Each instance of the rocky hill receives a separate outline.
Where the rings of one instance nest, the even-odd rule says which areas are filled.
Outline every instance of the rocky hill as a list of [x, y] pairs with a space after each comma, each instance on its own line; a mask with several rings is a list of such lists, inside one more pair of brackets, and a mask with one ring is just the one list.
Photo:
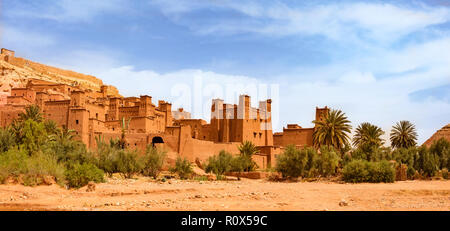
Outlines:
[[446, 139], [446, 140], [450, 141], [450, 124], [447, 125], [440, 129], [435, 133], [424, 143], [426, 146], [430, 146], [433, 142], [438, 140], [442, 138]]
[[104, 85], [102, 80], [90, 75], [87, 75], [42, 64], [18, 57], [15, 57], [15, 52], [2, 47], [0, 57], [0, 103], [5, 99], [7, 95], [10, 95], [11, 88], [18, 87], [25, 87], [26, 83], [31, 79], [38, 80], [43, 80], [48, 82], [61, 83], [73, 86], [77, 86], [83, 90], [99, 91], [103, 87], [107, 90], [107, 94], [120, 97], [118, 90], [113, 86]]

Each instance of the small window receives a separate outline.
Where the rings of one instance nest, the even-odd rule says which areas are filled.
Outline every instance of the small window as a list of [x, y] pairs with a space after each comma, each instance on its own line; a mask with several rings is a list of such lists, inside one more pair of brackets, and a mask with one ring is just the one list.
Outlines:
[[79, 124], [79, 120], [76, 120], [76, 124], [78, 125]]

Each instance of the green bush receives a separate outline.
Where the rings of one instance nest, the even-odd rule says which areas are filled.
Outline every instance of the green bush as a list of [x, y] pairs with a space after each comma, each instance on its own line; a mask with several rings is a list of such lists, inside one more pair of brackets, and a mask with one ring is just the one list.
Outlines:
[[355, 183], [364, 182], [368, 182], [369, 180], [368, 162], [364, 160], [358, 159], [357, 160], [353, 160], [346, 165], [343, 169], [343, 177], [344, 181], [349, 182]]
[[257, 164], [253, 161], [252, 156], [257, 153], [258, 153], [258, 149], [257, 148], [252, 142], [248, 141], [245, 141], [238, 146], [238, 148], [241, 157], [236, 160], [235, 159], [235, 163], [237, 160], [239, 163], [238, 168], [239, 170], [242, 164], [243, 171], [244, 171], [248, 172], [253, 171], [258, 168]]
[[[205, 172], [210, 173], [214, 173], [218, 179], [226, 172], [230, 171], [232, 168], [232, 162], [233, 158], [231, 154], [223, 150], [217, 155], [216, 155], [209, 157], [205, 168]], [[243, 169], [243, 165], [241, 164], [240, 163], [241, 169]]]
[[0, 153], [6, 152], [7, 151], [12, 147], [15, 145], [15, 141], [14, 134], [8, 129], [0, 128]]
[[22, 123], [22, 134], [23, 136], [21, 145], [23, 149], [27, 151], [29, 155], [30, 155], [39, 151], [41, 151], [41, 148], [47, 140], [47, 134], [45, 130], [44, 124], [30, 119], [28, 119]]
[[0, 184], [4, 184], [9, 175], [9, 172], [7, 170], [0, 167]]
[[444, 179], [448, 179], [448, 170], [449, 169], [445, 168], [443, 169], [442, 170], [442, 176]]
[[58, 184], [64, 184], [65, 180], [64, 172], [65, 168], [63, 164], [59, 163], [56, 158], [50, 155], [45, 154], [41, 153], [34, 153], [27, 161], [27, 170], [25, 176], [29, 179], [35, 178], [36, 185], [40, 185], [41, 179], [45, 176], [53, 176]]
[[74, 164], [72, 168], [68, 169], [65, 173], [65, 174], [67, 181], [68, 186], [72, 188], [78, 188], [82, 187], [86, 185], [91, 181], [93, 181], [97, 183], [104, 182], [104, 172], [100, 169], [95, 166], [95, 165], [88, 163], [80, 164], [76, 163], [78, 164]]
[[178, 158], [177, 156], [176, 162], [174, 167], [170, 168], [170, 172], [175, 173], [177, 173], [180, 178], [183, 179], [188, 179], [191, 175], [193, 172], [192, 165], [189, 160], [185, 159], [187, 158], [182, 158], [179, 156]]
[[443, 138], [440, 139], [436, 141], [430, 146], [429, 151], [434, 154], [439, 162], [439, 169], [443, 169], [445, 168], [450, 169], [450, 142]]
[[326, 177], [331, 175], [335, 175], [340, 161], [340, 157], [339, 156], [333, 148], [323, 147], [321, 149], [321, 153], [318, 155], [314, 155], [316, 159], [315, 162], [315, 167], [320, 175]]
[[29, 185], [31, 186], [38, 185], [42, 183], [45, 176], [53, 176], [58, 184], [64, 184], [64, 171], [65, 169], [63, 165], [57, 162], [57, 160], [52, 156], [39, 152], [29, 156], [27, 151], [20, 149], [15, 148], [8, 151], [4, 153], [0, 154], [0, 169], [1, 177], [0, 181], [3, 182], [8, 177], [18, 178], [21, 175], [25, 185]]
[[142, 163], [139, 161], [137, 152], [134, 150], [121, 150], [118, 152], [117, 161], [117, 169], [120, 174], [124, 177], [127, 178], [131, 178], [142, 170]]
[[307, 171], [306, 167], [308, 163], [308, 155], [307, 151], [297, 149], [294, 145], [289, 145], [282, 154], [278, 156], [277, 161], [276, 170], [282, 174], [283, 178], [289, 177], [296, 178], [304, 175]]
[[161, 151], [149, 145], [146, 150], [144, 157], [142, 159], [143, 168], [142, 169], [142, 174], [145, 176], [150, 176], [156, 179], [161, 171], [162, 168], [166, 157], [166, 153], [165, 151]]
[[245, 155], [239, 155], [232, 158], [230, 165], [231, 163], [231, 169], [230, 171], [239, 173], [237, 177], [239, 181], [240, 179], [241, 173], [246, 170], [250, 170], [249, 169], [248, 167], [250, 162], [252, 162], [253, 161], [248, 159], [252, 157], [250, 157]]
[[352, 160], [353, 159], [358, 159], [370, 161], [374, 162], [377, 161], [386, 160], [390, 160], [392, 159], [391, 152], [391, 148], [373, 146], [367, 145], [362, 145], [355, 150], [351, 153]]
[[429, 152], [431, 151], [427, 148], [428, 147], [422, 146], [418, 148], [418, 157], [414, 164], [414, 168], [420, 172], [423, 176], [426, 176], [430, 177], [435, 176], [435, 175], [439, 169], [439, 155], [438, 157], [435, 153]]
[[344, 181], [353, 183], [366, 182], [378, 183], [379, 182], [394, 182], [395, 178], [395, 170], [391, 164], [387, 161], [374, 162], [370, 162], [365, 160], [354, 160], [349, 163], [343, 168], [343, 177]]
[[391, 163], [385, 160], [378, 162], [370, 162], [369, 165], [369, 182], [375, 183], [382, 182], [391, 183], [395, 181], [395, 170]]
[[101, 138], [96, 137], [97, 145], [97, 149], [95, 153], [96, 155], [95, 162], [98, 168], [102, 169], [107, 175], [111, 177], [113, 173], [117, 173], [118, 171], [118, 160], [119, 152], [123, 150], [118, 147], [118, 143], [111, 139], [109, 143], [110, 144], [105, 143]]

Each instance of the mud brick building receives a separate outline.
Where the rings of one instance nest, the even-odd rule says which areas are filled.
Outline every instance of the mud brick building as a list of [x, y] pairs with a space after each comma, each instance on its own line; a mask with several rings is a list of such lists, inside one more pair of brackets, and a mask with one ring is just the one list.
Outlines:
[[[182, 109], [172, 110], [171, 103], [161, 100], [154, 104], [151, 96], [143, 95], [136, 97], [123, 97], [115, 87], [106, 85], [98, 78], [33, 62], [22, 58], [15, 57], [14, 51], [1, 48], [0, 61], [1, 66], [0, 99], [0, 126], [5, 127], [11, 124], [28, 105], [38, 105], [45, 119], [54, 120], [61, 128], [74, 130], [78, 138], [89, 148], [96, 148], [96, 139], [118, 139], [121, 135], [123, 123], [127, 124], [126, 129], [126, 141], [128, 147], [143, 150], [150, 144], [161, 146], [168, 150], [169, 158], [174, 159], [179, 155], [187, 158], [191, 161], [203, 161], [223, 150], [236, 154], [238, 145], [245, 141], [251, 141], [257, 146], [259, 151], [254, 158], [260, 168], [266, 168], [275, 165], [276, 156], [282, 152], [284, 146], [291, 144], [302, 146], [311, 146], [313, 128], [302, 128], [297, 125], [289, 125], [280, 133], [273, 134], [272, 129], [271, 111], [272, 105], [271, 99], [259, 102], [258, 107], [252, 107], [250, 95], [240, 95], [238, 104], [227, 104], [221, 99], [214, 99], [212, 102], [210, 122], [200, 119], [192, 119], [190, 113]], [[316, 108], [316, 119], [323, 117], [329, 108]]]

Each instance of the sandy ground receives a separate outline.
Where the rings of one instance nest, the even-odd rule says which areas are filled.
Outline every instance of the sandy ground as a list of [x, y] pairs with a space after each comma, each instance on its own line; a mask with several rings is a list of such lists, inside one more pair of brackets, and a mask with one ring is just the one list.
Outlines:
[[27, 187], [20, 185], [0, 185], [0, 210], [145, 210], [176, 210], [199, 211], [232, 210], [319, 210], [425, 210], [450, 210], [450, 181], [406, 181], [389, 184], [349, 184], [333, 182], [271, 182], [264, 180], [257, 180], [243, 179], [239, 181], [192, 181], [170, 180], [164, 183], [145, 178], [126, 180], [112, 178], [105, 183], [96, 184], [96, 190], [92, 192], [86, 192], [86, 187], [76, 190], [68, 190], [56, 185], [32, 187]]

